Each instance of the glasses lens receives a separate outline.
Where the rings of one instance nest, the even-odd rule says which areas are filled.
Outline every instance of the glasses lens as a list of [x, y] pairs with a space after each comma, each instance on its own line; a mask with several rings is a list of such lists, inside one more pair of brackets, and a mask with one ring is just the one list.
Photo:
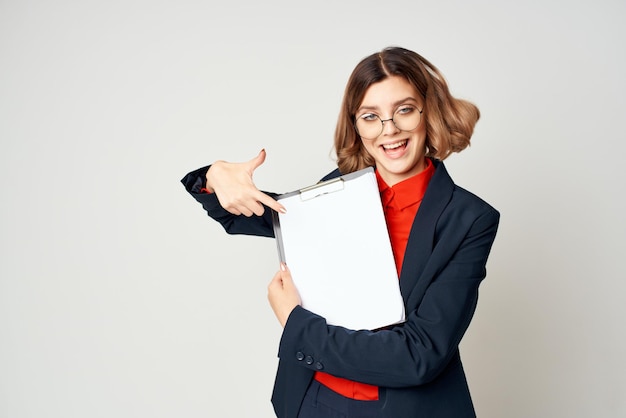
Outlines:
[[397, 110], [393, 117], [393, 121], [398, 129], [402, 131], [411, 131], [419, 125], [420, 121], [420, 111], [416, 108], [412, 106], [404, 106]]
[[358, 133], [362, 138], [367, 139], [375, 139], [381, 134], [383, 129], [383, 125], [381, 120], [376, 114], [364, 114], [358, 117], [356, 120], [355, 126]]
[[383, 122], [378, 115], [371, 113], [367, 113], [359, 116], [356, 120], [355, 127], [359, 135], [365, 139], [375, 139], [383, 132], [385, 123], [394, 123], [397, 129], [404, 131], [411, 131], [419, 125], [420, 121], [420, 112], [416, 107], [410, 106], [403, 106], [394, 113], [393, 120], [387, 120]]

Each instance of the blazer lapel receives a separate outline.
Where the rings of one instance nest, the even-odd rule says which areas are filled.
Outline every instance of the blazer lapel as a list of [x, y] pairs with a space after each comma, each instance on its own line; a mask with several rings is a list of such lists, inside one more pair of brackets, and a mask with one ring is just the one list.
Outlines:
[[436, 170], [425, 193], [424, 197], [416, 215], [411, 229], [404, 258], [402, 270], [400, 276], [400, 288], [406, 308], [410, 299], [415, 300], [416, 295], [418, 302], [433, 278], [420, 277], [428, 261], [434, 246], [435, 227], [439, 218], [452, 196], [454, 185], [442, 162], [433, 160]]

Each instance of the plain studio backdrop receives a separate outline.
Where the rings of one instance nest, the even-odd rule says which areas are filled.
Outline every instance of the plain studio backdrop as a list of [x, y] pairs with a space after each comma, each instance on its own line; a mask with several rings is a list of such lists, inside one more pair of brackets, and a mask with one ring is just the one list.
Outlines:
[[266, 148], [267, 162], [254, 175], [259, 188], [284, 193], [315, 182], [334, 167], [330, 147], [345, 82], [358, 60], [389, 45], [398, 45], [420, 52], [443, 71], [454, 95], [474, 101], [482, 111], [471, 148], [446, 160], [455, 182], [481, 196], [502, 212], [501, 226], [491, 256], [476, 315], [460, 347], [479, 417], [626, 417], [624, 219], [626, 75], [626, 3], [619, 1], [442, 2], [426, 1], [259, 2], [153, 1], [1, 0], [0, 5], [0, 245], [0, 418], [78, 417], [272, 417], [270, 398], [281, 330], [267, 302], [265, 287], [279, 266], [273, 239], [226, 235], [185, 192], [179, 181], [187, 172], [218, 159], [244, 162]]

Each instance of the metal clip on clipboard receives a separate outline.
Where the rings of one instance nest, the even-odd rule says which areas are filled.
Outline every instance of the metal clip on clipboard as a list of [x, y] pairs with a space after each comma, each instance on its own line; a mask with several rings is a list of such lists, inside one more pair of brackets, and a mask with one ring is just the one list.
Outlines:
[[340, 177], [303, 188], [299, 190], [301, 200], [304, 201], [310, 200], [322, 195], [342, 190], [344, 189], [344, 180]]

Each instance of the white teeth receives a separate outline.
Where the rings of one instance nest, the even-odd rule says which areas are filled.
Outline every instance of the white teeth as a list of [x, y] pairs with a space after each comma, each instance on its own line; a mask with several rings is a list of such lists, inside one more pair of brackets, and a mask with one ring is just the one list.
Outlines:
[[387, 144], [383, 145], [383, 148], [387, 150], [395, 149], [405, 145], [406, 144], [406, 140], [405, 140], [392, 144]]

